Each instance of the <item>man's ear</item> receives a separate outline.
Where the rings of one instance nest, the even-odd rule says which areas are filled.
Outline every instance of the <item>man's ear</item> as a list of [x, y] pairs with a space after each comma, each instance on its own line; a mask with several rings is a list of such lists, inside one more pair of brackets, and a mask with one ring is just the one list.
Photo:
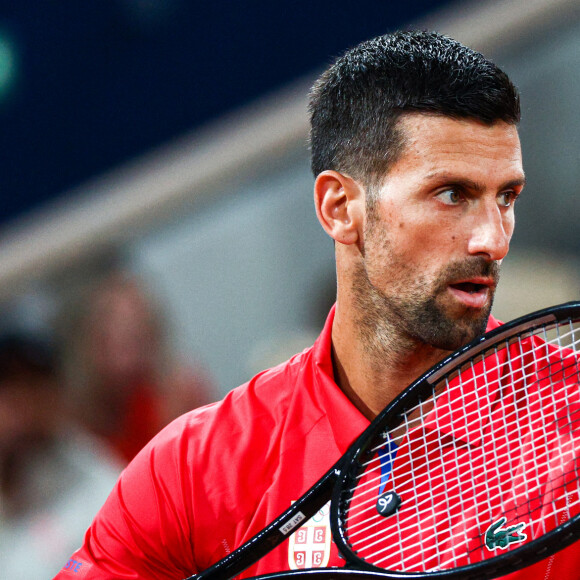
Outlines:
[[361, 185], [352, 178], [332, 170], [327, 170], [317, 176], [314, 187], [314, 199], [317, 216], [324, 230], [337, 242], [348, 245], [357, 243], [361, 238], [364, 221], [364, 191]]

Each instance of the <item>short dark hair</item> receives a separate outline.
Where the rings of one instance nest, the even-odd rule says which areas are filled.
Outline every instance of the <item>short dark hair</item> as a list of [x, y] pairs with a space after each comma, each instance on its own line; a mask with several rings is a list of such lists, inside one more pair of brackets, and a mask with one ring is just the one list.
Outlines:
[[520, 109], [518, 92], [505, 73], [481, 54], [442, 34], [424, 31], [401, 31], [364, 42], [346, 53], [321, 75], [311, 90], [309, 107], [311, 124], [310, 143], [314, 176], [327, 169], [344, 172], [370, 186], [383, 178], [402, 149], [403, 141], [396, 123], [403, 113], [414, 112], [432, 113], [460, 119], [475, 119], [490, 125], [499, 120], [512, 124], [519, 123]]

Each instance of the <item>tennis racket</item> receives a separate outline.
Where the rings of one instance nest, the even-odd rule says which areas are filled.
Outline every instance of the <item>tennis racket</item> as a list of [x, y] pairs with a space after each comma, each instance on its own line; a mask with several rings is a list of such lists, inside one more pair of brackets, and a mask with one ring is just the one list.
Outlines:
[[323, 580], [347, 575], [353, 578], [452, 578], [487, 579], [504, 575], [544, 559], [580, 538], [580, 301], [538, 311], [501, 326], [453, 353], [414, 382], [384, 409], [352, 445], [344, 456], [300, 499], [253, 538], [216, 564], [187, 580], [226, 580], [240, 573], [277, 546], [330, 500], [332, 536], [346, 562], [346, 567], [280, 572], [259, 577], [265, 579], [301, 577]]

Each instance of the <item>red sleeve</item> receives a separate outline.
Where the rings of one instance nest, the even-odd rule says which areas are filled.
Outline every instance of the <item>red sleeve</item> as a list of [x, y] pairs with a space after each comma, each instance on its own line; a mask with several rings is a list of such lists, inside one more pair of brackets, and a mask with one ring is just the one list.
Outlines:
[[188, 454], [183, 448], [183, 439], [178, 434], [178, 429], [164, 433], [147, 445], [122, 474], [114, 489], [86, 534], [83, 546], [74, 554], [55, 578], [59, 580], [112, 579], [119, 580], [145, 578], [167, 579], [184, 578], [196, 572], [191, 539], [191, 492], [191, 475], [187, 467]]
[[270, 477], [257, 477], [252, 467], [258, 465], [264, 470], [267, 464], [274, 473], [280, 455], [273, 432], [276, 423], [283, 424], [279, 417], [273, 420], [269, 407], [284, 417], [287, 403], [275, 404], [286, 398], [291, 399], [292, 391], [284, 393], [277, 380], [273, 382], [263, 396], [258, 396], [254, 389], [242, 388], [233, 391], [221, 402], [192, 411], [176, 420], [158, 434], [135, 458], [125, 470], [86, 534], [83, 545], [64, 566], [54, 580], [111, 580], [146, 579], [173, 580], [187, 577], [225, 556], [232, 546], [239, 545], [254, 528], [258, 530], [283, 509], [277, 504], [258, 521], [254, 521], [258, 504], [263, 501]]

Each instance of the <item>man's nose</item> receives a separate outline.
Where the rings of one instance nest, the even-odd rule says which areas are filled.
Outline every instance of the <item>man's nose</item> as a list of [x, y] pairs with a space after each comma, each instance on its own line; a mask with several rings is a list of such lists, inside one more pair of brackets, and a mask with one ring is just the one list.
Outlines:
[[494, 201], [493, 203], [482, 203], [480, 208], [473, 217], [472, 229], [468, 246], [468, 250], [471, 255], [479, 255], [491, 260], [498, 261], [503, 259], [508, 252], [513, 228], [513, 214], [508, 217]]

